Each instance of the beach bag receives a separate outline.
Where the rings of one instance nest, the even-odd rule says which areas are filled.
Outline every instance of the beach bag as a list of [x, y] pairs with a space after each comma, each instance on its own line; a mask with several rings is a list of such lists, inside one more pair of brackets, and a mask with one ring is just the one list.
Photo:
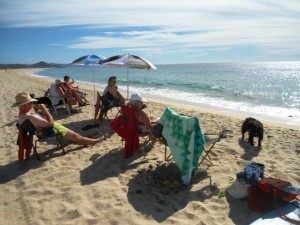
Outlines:
[[280, 217], [285, 220], [294, 224], [300, 224], [300, 221], [289, 218], [280, 211], [279, 207], [286, 205], [291, 201], [296, 200], [300, 201], [297, 197], [300, 193], [300, 189], [296, 187], [292, 186], [290, 182], [282, 180], [272, 177], [264, 177], [257, 183], [259, 184], [255, 187], [252, 186], [249, 190], [248, 207], [249, 205], [250, 210], [257, 212], [267, 212], [275, 209]]
[[240, 199], [244, 198], [248, 196], [248, 190], [251, 185], [244, 183], [246, 182], [242, 179], [236, 179], [229, 188], [226, 189], [227, 193], [232, 197], [236, 199]]
[[274, 196], [274, 198], [280, 198], [284, 200], [285, 201], [291, 201], [295, 200], [300, 193], [300, 189], [293, 186], [292, 185], [290, 182], [282, 180], [272, 177], [264, 177], [259, 181], [258, 186], [263, 192], [270, 194]]
[[[264, 192], [257, 186], [252, 186], [249, 188], [248, 201], [248, 206], [250, 210], [255, 212], [262, 213], [270, 212], [278, 207], [286, 205], [288, 202], [276, 197], [276, 199], [274, 199], [274, 197], [272, 194]], [[275, 203], [276, 200], [276, 205]]]

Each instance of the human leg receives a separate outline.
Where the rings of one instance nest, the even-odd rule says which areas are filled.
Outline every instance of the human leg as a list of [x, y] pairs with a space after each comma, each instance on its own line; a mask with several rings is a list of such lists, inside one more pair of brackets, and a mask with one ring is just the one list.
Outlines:
[[100, 102], [100, 97], [98, 96], [100, 96], [98, 92], [95, 106], [95, 109], [94, 120], [96, 120], [99, 113], [101, 101]]
[[106, 135], [103, 136], [103, 137], [95, 139], [90, 138], [81, 136], [81, 135], [71, 130], [69, 130], [65, 136], [62, 138], [66, 138], [65, 139], [76, 143], [80, 145], [94, 145], [103, 141], [106, 139]]
[[77, 100], [79, 106], [81, 106], [86, 105], [86, 104], [80, 95], [74, 90], [72, 93], [74, 98]]

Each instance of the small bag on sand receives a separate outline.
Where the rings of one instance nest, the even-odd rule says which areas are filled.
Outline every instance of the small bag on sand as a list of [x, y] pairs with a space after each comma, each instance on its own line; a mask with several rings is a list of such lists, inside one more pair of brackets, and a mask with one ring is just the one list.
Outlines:
[[231, 186], [226, 189], [227, 193], [232, 197], [236, 199], [240, 199], [244, 198], [248, 196], [248, 189], [251, 185], [245, 183], [244, 179], [236, 179], [232, 184]]

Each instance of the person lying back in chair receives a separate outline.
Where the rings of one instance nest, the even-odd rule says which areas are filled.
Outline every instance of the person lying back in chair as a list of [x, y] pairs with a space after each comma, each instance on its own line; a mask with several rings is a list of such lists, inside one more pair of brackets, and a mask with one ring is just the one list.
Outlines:
[[76, 111], [77, 110], [73, 109], [73, 105], [77, 104], [77, 102], [76, 100], [72, 95], [65, 92], [62, 86], [63, 84], [63, 83], [60, 79], [56, 79], [55, 82], [56, 83], [52, 83], [49, 89], [45, 92], [45, 96], [48, 96], [56, 98], [64, 98], [68, 105], [72, 113], [75, 113]]
[[[139, 93], [133, 93], [130, 98], [130, 105], [135, 106], [137, 115], [140, 125], [140, 126], [144, 127], [149, 130], [152, 135], [153, 131], [153, 124], [157, 123], [157, 122], [159, 118], [155, 118], [152, 116], [148, 116], [148, 114], [142, 109], [146, 108], [145, 104], [144, 104], [146, 101], [146, 99], [142, 97]], [[143, 129], [142, 127], [141, 129]]]
[[37, 104], [35, 109], [41, 110], [45, 116], [44, 117], [34, 112], [33, 107], [33, 103], [38, 100], [31, 98], [27, 92], [23, 92], [18, 94], [15, 98], [16, 102], [12, 107], [19, 107], [19, 111], [18, 122], [21, 125], [25, 120], [29, 119], [32, 124], [38, 129], [53, 127], [55, 133], [59, 132], [64, 139], [74, 142], [80, 145], [93, 145], [101, 142], [107, 138], [105, 134], [104, 137], [95, 139], [84, 137], [77, 133], [73, 131], [54, 121], [51, 115], [48, 111], [44, 104]]
[[[116, 85], [117, 80], [116, 76], [110, 76], [108, 80], [108, 84], [104, 90], [102, 95], [101, 98], [102, 99], [97, 99], [96, 106], [96, 108], [100, 108], [100, 104], [102, 104], [103, 108], [101, 108], [100, 114], [98, 118], [98, 120], [102, 121], [104, 115], [110, 108], [123, 105], [125, 104], [125, 99], [122, 95], [118, 90], [118, 88]], [[95, 113], [95, 118], [93, 119], [96, 119], [98, 113], [99, 112]]]
[[68, 92], [73, 94], [76, 98], [78, 98], [79, 105], [82, 106], [89, 105], [89, 101], [86, 97], [86, 93], [79, 89], [79, 86], [75, 86], [75, 82], [73, 78], [70, 78], [71, 77], [67, 76], [68, 75], [64, 76], [64, 84]]

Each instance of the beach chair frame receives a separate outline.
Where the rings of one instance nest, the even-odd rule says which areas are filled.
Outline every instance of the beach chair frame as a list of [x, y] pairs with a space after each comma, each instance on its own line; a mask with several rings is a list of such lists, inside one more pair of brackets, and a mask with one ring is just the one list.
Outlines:
[[39, 155], [37, 151], [37, 144], [38, 142], [42, 142], [49, 138], [55, 137], [57, 142], [57, 148], [61, 149], [64, 155], [66, 153], [62, 144], [62, 136], [58, 131], [58, 134], [55, 134], [54, 129], [56, 128], [45, 128], [40, 130], [36, 129], [32, 123], [27, 118], [20, 126], [17, 122], [17, 126], [19, 129], [23, 129], [24, 132], [28, 132], [30, 134], [34, 136], [36, 136], [36, 140], [32, 139], [32, 146], [35, 155], [38, 160], [41, 160]]
[[[101, 95], [98, 91], [97, 93], [97, 102], [94, 104], [99, 104], [99, 111], [95, 112], [95, 114], [98, 114], [100, 110], [100, 113], [104, 108], [103, 102], [107, 101], [109, 105], [110, 105], [108, 110], [107, 112], [103, 114], [103, 118], [107, 119], [108, 121], [110, 120], [107, 114], [109, 110], [111, 113], [111, 115], [114, 108], [117, 109], [117, 113], [114, 116], [115, 119], [118, 115], [122, 114], [121, 113], [121, 105], [116, 105], [118, 106], [111, 105], [110, 101], [105, 98], [104, 98], [103, 94], [101, 97]], [[96, 119], [98, 116], [99, 115], [95, 115]], [[96, 105], [95, 106], [96, 108]]]
[[[56, 98], [49, 95], [50, 96], [48, 96], [52, 104], [54, 111], [54, 113], [57, 117], [58, 115], [58, 109], [61, 108], [65, 108], [67, 111], [69, 115], [71, 115], [71, 111], [69, 106], [64, 98]], [[61, 101], [61, 105], [60, 103]]]
[[[211, 154], [213, 147], [214, 149], [215, 144], [219, 142], [229, 134], [233, 132], [232, 131], [228, 129], [225, 129], [220, 132], [221, 133], [215, 134], [205, 134], [206, 145], [207, 144], [209, 144], [209, 147], [204, 149], [202, 155], [200, 156], [198, 166], [200, 166], [203, 162], [205, 160], [209, 163], [208, 167], [209, 166], [213, 164], [209, 154]], [[172, 153], [167, 154], [168, 145], [165, 145], [164, 160], [168, 162], [169, 161], [173, 160], [172, 155]], [[208, 136], [214, 136], [217, 135], [219, 136], [216, 138], [211, 138]]]

